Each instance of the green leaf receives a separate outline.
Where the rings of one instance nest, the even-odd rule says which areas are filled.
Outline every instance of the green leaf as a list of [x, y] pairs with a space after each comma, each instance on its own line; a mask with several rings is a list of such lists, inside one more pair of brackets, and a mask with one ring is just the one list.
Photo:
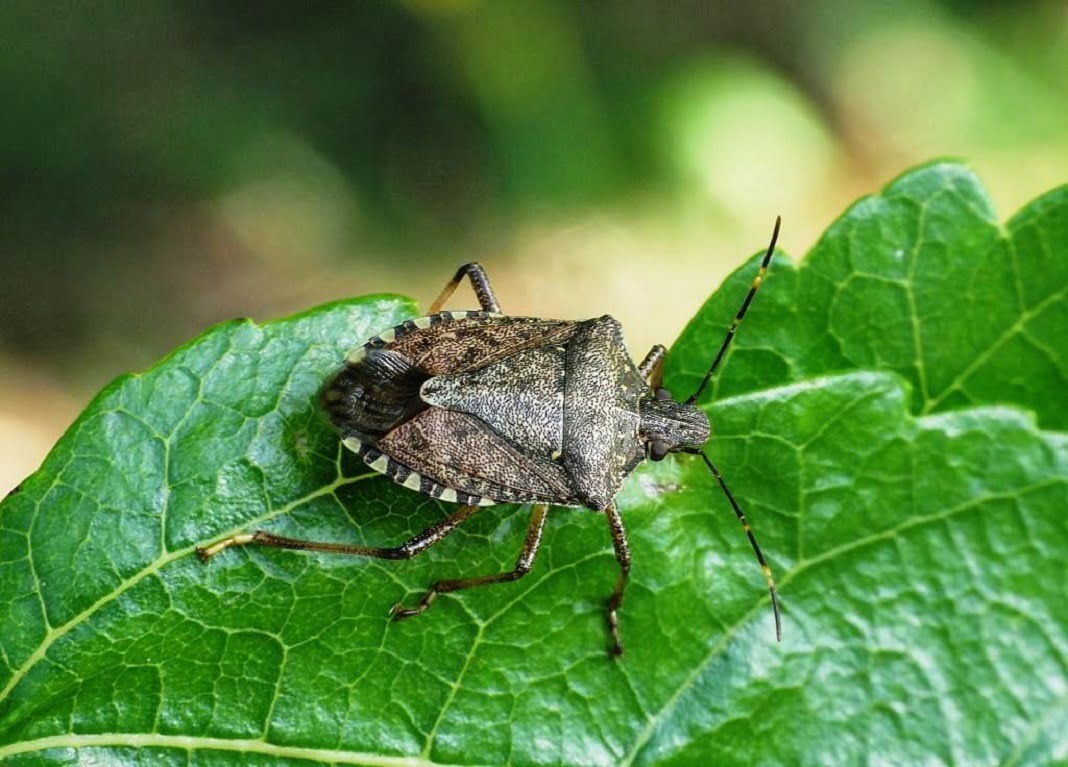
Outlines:
[[[825, 233], [800, 270], [778, 262], [773, 279], [733, 349], [736, 358], [712, 390], [714, 397], [730, 396], [833, 373], [864, 369], [893, 370], [912, 384], [911, 413], [922, 415], [982, 404], [1014, 404], [1035, 412], [1042, 427], [1060, 430], [1068, 429], [1068, 408], [1063, 407], [1068, 375], [1064, 330], [1068, 327], [1067, 188], [1057, 189], [1024, 208], [1001, 231], [984, 188], [967, 168], [941, 163], [906, 174], [878, 195], [859, 200]], [[706, 369], [710, 342], [717, 342], [752, 278], [753, 267], [737, 272], [709, 301], [677, 343], [668, 364], [671, 381], [682, 390], [694, 389]]]
[[[1065, 425], [1068, 188], [1050, 192], [999, 230], [980, 183], [960, 165], [938, 164], [916, 170], [848, 210], [798, 269], [778, 258], [712, 391], [713, 457], [748, 513], [780, 582], [785, 640], [775, 644], [766, 592], [740, 527], [701, 463], [684, 456], [637, 470], [620, 497], [635, 561], [622, 619], [627, 656], [610, 661], [602, 607], [617, 574], [602, 516], [557, 508], [533, 573], [516, 583], [441, 597], [426, 615], [400, 624], [387, 620], [392, 603], [416, 598], [435, 578], [509, 570], [526, 529], [525, 508], [491, 507], [417, 560], [393, 562], [248, 547], [227, 551], [205, 566], [194, 557], [195, 545], [250, 528], [325, 540], [394, 544], [439, 519], [448, 507], [374, 475], [343, 449], [315, 406], [318, 387], [359, 340], [416, 313], [402, 298], [374, 297], [342, 302], [261, 326], [239, 321], [214, 328], [146, 373], [118, 380], [97, 397], [37, 472], [0, 506], [0, 760], [11, 764], [124, 763], [575, 764], [1039, 764], [1068, 759], [1068, 607], [1065, 595], [1068, 538], [1068, 442]], [[754, 274], [750, 261], [702, 309], [668, 358], [667, 385], [679, 394], [693, 389]]]

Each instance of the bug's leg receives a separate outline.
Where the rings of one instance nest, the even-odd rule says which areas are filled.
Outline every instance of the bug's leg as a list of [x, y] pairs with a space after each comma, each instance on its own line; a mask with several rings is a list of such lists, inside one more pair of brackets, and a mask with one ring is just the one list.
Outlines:
[[629, 545], [621, 517], [614, 503], [604, 509], [611, 533], [615, 557], [621, 569], [615, 587], [607, 605], [607, 620], [612, 639], [612, 645], [609, 652], [614, 658], [624, 654], [619, 630], [618, 611], [623, 602], [625, 588], [628, 582], [631, 558]]
[[499, 313], [501, 310], [483, 267], [477, 263], [469, 263], [460, 267], [454, 276], [431, 305], [427, 313], [432, 314], [437, 313], [452, 295], [465, 276], [469, 278], [474, 292], [483, 311]]
[[657, 344], [652, 347], [638, 367], [638, 371], [642, 378], [647, 380], [651, 387], [655, 389], [660, 387], [662, 379], [662, 364], [666, 353], [666, 349], [663, 345]]
[[404, 608], [401, 603], [396, 604], [391, 611], [394, 620], [402, 620], [422, 613], [430, 606], [439, 594], [452, 592], [474, 587], [517, 580], [527, 574], [532, 566], [541, 542], [548, 509], [547, 505], [539, 504], [533, 507], [523, 547], [513, 570], [497, 574], [459, 579], [442, 580], [433, 584], [414, 608]]
[[254, 544], [289, 549], [367, 556], [388, 559], [407, 559], [415, 556], [445, 537], [482, 507], [476, 506], [463, 506], [445, 519], [411, 538], [399, 546], [385, 548], [295, 539], [278, 536], [262, 531], [235, 535], [205, 547], [197, 547], [196, 552], [205, 563], [213, 556], [232, 546]]

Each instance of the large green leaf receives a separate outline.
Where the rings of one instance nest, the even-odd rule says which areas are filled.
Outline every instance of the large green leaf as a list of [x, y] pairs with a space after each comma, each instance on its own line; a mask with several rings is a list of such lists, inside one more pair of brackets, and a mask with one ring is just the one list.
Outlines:
[[[316, 389], [357, 341], [416, 312], [407, 300], [375, 297], [333, 304], [278, 323], [220, 325], [144, 374], [117, 380], [93, 402], [37, 473], [0, 505], [0, 758], [15, 763], [274, 763], [299, 761], [366, 764], [911, 764], [1039, 764], [1068, 759], [1068, 441], [1063, 434], [1066, 381], [1068, 190], [1052, 191], [999, 231], [982, 188], [966, 168], [943, 164], [917, 170], [849, 210], [797, 270], [779, 260], [748, 318], [709, 407], [716, 431], [710, 451], [750, 515], [780, 581], [785, 641], [776, 645], [761, 577], [734, 516], [700, 464], [686, 456], [636, 471], [621, 497], [634, 555], [633, 579], [621, 618], [628, 655], [609, 660], [602, 607], [616, 575], [603, 517], [556, 509], [535, 571], [517, 583], [443, 597], [421, 618], [392, 624], [386, 610], [439, 577], [507, 570], [523, 538], [524, 509], [492, 507], [417, 560], [390, 562], [252, 548], [230, 550], [205, 566], [194, 557], [195, 544], [252, 527], [305, 537], [374, 543], [396, 542], [438, 519], [446, 508], [370, 473], [343, 450], [316, 408]], [[680, 393], [693, 387], [752, 276], [752, 261], [711, 299], [674, 347], [666, 381]]]

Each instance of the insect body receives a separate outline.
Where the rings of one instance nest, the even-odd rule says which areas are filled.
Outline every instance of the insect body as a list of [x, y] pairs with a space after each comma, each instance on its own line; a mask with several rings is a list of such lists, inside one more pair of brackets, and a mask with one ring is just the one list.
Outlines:
[[[350, 353], [345, 365], [323, 388], [323, 404], [345, 444], [375, 470], [414, 491], [462, 506], [450, 516], [396, 548], [378, 548], [284, 538], [264, 532], [234, 536], [199, 551], [205, 559], [230, 545], [248, 543], [396, 559], [414, 556], [452, 532], [481, 507], [500, 502], [533, 504], [526, 540], [515, 568], [509, 572], [436, 582], [413, 608], [394, 606], [393, 618], [404, 619], [423, 612], [439, 594], [520, 578], [530, 570], [537, 552], [549, 506], [584, 507], [606, 515], [621, 572], [606, 612], [615, 656], [622, 652], [617, 619], [630, 569], [629, 545], [614, 499], [629, 473], [646, 457], [657, 461], [674, 452], [698, 454], [717, 478], [744, 527], [769, 583], [778, 636], [781, 627], [772, 576], [746, 520], [718, 471], [701, 450], [711, 433], [708, 416], [694, 404], [715, 372], [766, 271], [778, 232], [779, 222], [756, 279], [699, 389], [683, 403], [658, 386], [665, 347], [655, 346], [637, 367], [626, 352], [619, 323], [609, 316], [579, 322], [504, 316], [484, 272], [476, 263], [462, 266], [425, 316], [384, 331]], [[464, 277], [470, 278], [482, 310], [454, 312], [440, 310]]]
[[484, 312], [440, 312], [399, 326], [359, 347], [323, 394], [325, 405], [348, 447], [358, 452], [367, 464], [405, 486], [442, 499], [476, 506], [498, 502], [533, 503], [607, 509], [628, 474], [646, 457], [646, 445], [655, 439], [682, 447], [702, 446], [709, 436], [709, 420], [698, 407], [651, 397], [645, 379], [627, 356], [618, 323], [610, 316], [576, 323], [513, 317]]

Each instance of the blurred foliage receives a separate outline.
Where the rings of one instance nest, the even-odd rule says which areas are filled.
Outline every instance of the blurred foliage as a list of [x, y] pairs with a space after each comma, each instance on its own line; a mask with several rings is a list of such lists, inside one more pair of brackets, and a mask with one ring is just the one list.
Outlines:
[[1042, 0], [1015, 3], [911, 0], [893, 5], [825, 0], [805, 4], [641, 1], [566, 3], [561, 0], [262, 3], [164, 2], [78, 4], [14, 0], [0, 6], [0, 173], [5, 187], [0, 198], [0, 365], [19, 365], [18, 381], [0, 375], [0, 410], [16, 410], [3, 395], [9, 387], [87, 394], [120, 369], [138, 368], [213, 321], [236, 315], [270, 316], [332, 297], [385, 290], [428, 296], [459, 260], [483, 259], [511, 297], [510, 309], [577, 317], [593, 285], [602, 293], [597, 308], [623, 319], [634, 347], [670, 339], [714, 283], [762, 241], [776, 212], [784, 214], [786, 245], [803, 252], [832, 213], [911, 163], [942, 154], [967, 157], [987, 180], [998, 207], [1012, 209], [1068, 176], [1068, 20], [1062, 3]]

